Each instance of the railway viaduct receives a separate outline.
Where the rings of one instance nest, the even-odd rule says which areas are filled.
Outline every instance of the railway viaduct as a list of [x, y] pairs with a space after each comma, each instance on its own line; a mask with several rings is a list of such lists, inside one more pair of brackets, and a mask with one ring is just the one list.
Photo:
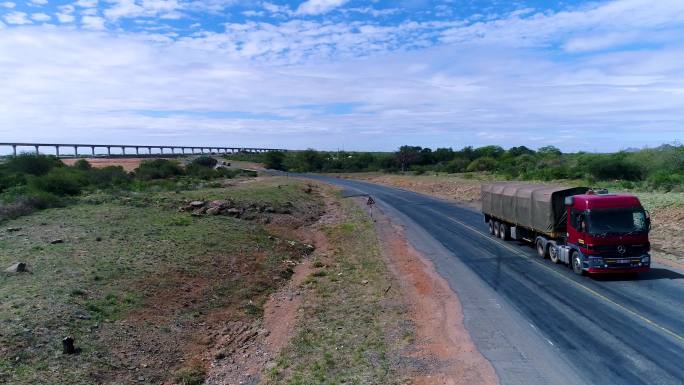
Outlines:
[[[179, 146], [157, 145], [132, 145], [110, 144], [86, 144], [52, 143], [0, 143], [0, 147], [11, 147], [13, 156], [17, 155], [18, 148], [26, 147], [34, 149], [36, 154], [40, 154], [40, 148], [54, 148], [57, 156], [67, 156], [71, 157], [83, 155], [95, 156], [100, 155], [105, 155], [104, 153], [96, 153], [96, 149], [106, 149], [106, 156], [112, 156], [112, 148], [121, 150], [121, 154], [116, 154], [125, 156], [128, 155], [153, 155], [153, 150], [160, 151], [154, 155], [170, 155], [197, 154], [212, 153], [223, 153], [227, 154], [238, 153], [257, 153], [277, 151], [287, 152], [283, 149], [263, 148], [235, 147], [211, 146]], [[63, 155], [59, 149], [66, 148], [73, 149], [73, 154]], [[79, 149], [90, 149], [85, 153], [79, 154]], [[127, 154], [126, 149], [135, 152]]]

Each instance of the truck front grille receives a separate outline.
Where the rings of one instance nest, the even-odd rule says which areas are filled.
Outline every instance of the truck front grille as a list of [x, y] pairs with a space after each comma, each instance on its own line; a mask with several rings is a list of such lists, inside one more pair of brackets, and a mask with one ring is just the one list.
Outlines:
[[621, 245], [625, 248], [623, 253], [619, 253], [619, 245], [611, 245], [609, 246], [596, 246], [593, 248], [598, 256], [602, 256], [614, 258], [618, 259], [621, 258], [638, 257], [648, 252], [649, 248], [648, 245]]

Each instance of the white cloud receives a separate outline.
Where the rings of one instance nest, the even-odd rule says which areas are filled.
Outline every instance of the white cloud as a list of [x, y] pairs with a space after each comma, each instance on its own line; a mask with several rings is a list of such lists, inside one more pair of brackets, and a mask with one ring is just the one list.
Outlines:
[[[680, 138], [684, 116], [684, 44], [681, 39], [684, 23], [683, 4], [679, 1], [623, 0], [555, 13], [518, 12], [509, 15], [443, 22], [404, 22], [386, 26], [374, 22], [300, 19], [269, 23], [251, 21], [227, 24], [223, 33], [202, 31], [199, 23], [191, 36], [177, 37], [167, 30], [151, 31], [161, 27], [158, 19], [142, 20], [150, 29], [142, 35], [114, 30], [109, 33], [61, 27], [5, 28], [0, 35], [0, 70], [6, 80], [0, 90], [0, 136], [12, 140], [85, 140], [112, 141], [127, 136], [131, 141], [217, 143], [228, 137], [242, 144], [298, 148], [311, 147], [326, 148], [391, 149], [405, 143], [459, 147], [468, 144], [540, 145], [555, 143], [566, 149], [606, 150], [618, 145], [611, 137], [621, 137], [620, 146], [654, 145]], [[182, 2], [176, 11], [172, 3], [127, 2], [137, 7], [108, 20], [117, 20], [131, 14], [160, 16], [188, 10]], [[101, 29], [108, 25], [102, 17], [87, 15], [81, 19], [84, 28]], [[353, 105], [345, 113], [331, 114], [307, 105]], [[292, 15], [292, 9], [263, 2], [262, 8], [273, 15]], [[231, 117], [201, 112], [227, 110], [247, 113]], [[73, 18], [74, 8], [64, 7], [59, 12]], [[648, 43], [631, 50], [631, 44]]]
[[5, 21], [7, 24], [18, 25], [33, 24], [32, 23], [28, 18], [26, 13], [22, 12], [14, 11], [16, 12], [11, 12], [5, 15], [4, 17]]
[[16, 4], [17, 3], [11, 2], [4, 2], [0, 4], [2, 7], [10, 9], [15, 8]]
[[115, 20], [122, 18], [152, 17], [161, 15], [168, 19], [175, 19], [180, 17], [179, 11], [184, 7], [176, 0], [144, 0], [140, 1], [130, 0], [110, 0], [113, 4], [113, 6], [105, 10], [104, 14], [108, 19]]
[[249, 17], [257, 17], [264, 16], [266, 12], [262, 11], [248, 10], [242, 12], [243, 15]]
[[599, 4], [593, 7], [555, 13], [543, 12], [531, 14], [529, 9], [522, 13], [516, 11], [507, 17], [455, 27], [442, 33], [442, 41], [450, 43], [499, 43], [515, 46], [543, 47], [558, 43], [570, 51], [590, 50], [613, 47], [630, 43], [649, 42], [652, 33], [673, 27], [680, 28], [684, 27], [684, 2], [677, 0], [663, 0], [655, 2], [648, 0], [618, 0]]
[[270, 14], [279, 15], [292, 15], [293, 13], [291, 9], [288, 6], [284, 5], [279, 5], [268, 2], [263, 2], [261, 5], [266, 11], [272, 13]]
[[30, 18], [36, 21], [43, 22], [51, 20], [51, 16], [48, 15], [44, 13], [33, 13]]
[[73, 14], [75, 10], [75, 6], [71, 4], [66, 4], [68, 5], [63, 5], [58, 7], [60, 12], [56, 13], [55, 15], [59, 22], [64, 24], [71, 23], [75, 21], [75, 17]]
[[99, 2], [98, 0], [78, 0], [72, 4], [85, 8], [92, 8], [97, 7], [97, 6]]
[[301, 3], [297, 10], [297, 14], [310, 15], [316, 15], [326, 13], [332, 11], [332, 10], [341, 6], [348, 2], [348, 0], [306, 0], [305, 2]]
[[55, 15], [60, 23], [72, 23], [75, 19], [76, 18], [72, 15], [67, 13], [58, 13]]
[[105, 28], [105, 19], [100, 17], [94, 16], [84, 16], [81, 18], [81, 22], [84, 28], [88, 29], [97, 30], [104, 30]]
[[48, 0], [30, 0], [31, 3], [35, 5], [44, 5], [48, 4]]
[[[227, 135], [241, 144], [299, 148], [309, 147], [328, 148], [344, 145], [348, 149], [391, 149], [406, 142], [432, 146], [500, 143], [533, 146], [555, 143], [569, 149], [612, 149], [617, 144], [607, 136], [620, 136], [619, 146], [653, 144], [678, 138], [684, 118], [684, 78], [684, 50], [680, 45], [661, 50], [597, 54], [564, 63], [531, 51], [499, 47], [495, 49], [469, 48], [467, 60], [462, 60], [463, 47], [445, 46], [410, 52], [380, 53], [364, 59], [313, 60], [286, 66], [267, 63], [256, 64], [224, 49], [231, 43], [230, 36], [211, 35], [199, 40], [160, 40], [152, 42], [141, 36], [125, 34], [119, 36], [67, 29], [38, 27], [29, 29], [9, 29], [0, 34], [0, 57], [10, 58], [0, 63], [0, 70], [8, 81], [0, 90], [0, 133], [9, 140], [70, 139], [113, 141], [123, 136], [137, 142], [176, 142], [222, 143]], [[333, 105], [341, 103], [356, 105], [352, 112], [329, 116], [306, 105]], [[204, 116], [201, 111], [245, 111], [257, 118]], [[315, 24], [310, 24], [309, 31], [287, 24], [292, 34], [313, 32]], [[577, 134], [558, 143], [560, 130], [569, 130]], [[342, 26], [324, 25], [325, 30], [344, 32]], [[272, 40], [268, 49], [277, 50], [283, 42]], [[248, 50], [260, 51], [259, 39]], [[140, 112], [170, 111], [165, 114]]]

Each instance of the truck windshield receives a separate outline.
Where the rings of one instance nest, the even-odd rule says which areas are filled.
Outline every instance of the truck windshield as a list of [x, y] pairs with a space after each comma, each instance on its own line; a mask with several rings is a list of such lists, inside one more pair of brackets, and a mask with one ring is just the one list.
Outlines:
[[593, 234], [616, 233], [626, 233], [643, 232], [648, 230], [647, 218], [644, 210], [640, 208], [628, 208], [626, 209], [612, 209], [592, 210], [588, 216], [588, 231]]

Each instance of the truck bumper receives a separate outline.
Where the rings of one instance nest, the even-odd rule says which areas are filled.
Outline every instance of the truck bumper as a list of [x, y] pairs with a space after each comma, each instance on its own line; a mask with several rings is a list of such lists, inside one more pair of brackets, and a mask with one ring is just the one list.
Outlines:
[[[596, 260], [592, 258], [588, 261], [585, 271], [591, 274], [612, 274], [637, 273], [648, 272], [650, 269], [650, 254], [645, 254], [639, 257], [623, 258], [603, 258], [600, 260]], [[618, 261], [623, 259], [630, 259], [629, 263], [618, 264]]]
[[638, 273], [642, 273], [650, 271], [650, 266], [641, 266], [643, 267], [629, 268], [598, 268], [592, 267], [587, 270], [588, 274], [619, 274]]

